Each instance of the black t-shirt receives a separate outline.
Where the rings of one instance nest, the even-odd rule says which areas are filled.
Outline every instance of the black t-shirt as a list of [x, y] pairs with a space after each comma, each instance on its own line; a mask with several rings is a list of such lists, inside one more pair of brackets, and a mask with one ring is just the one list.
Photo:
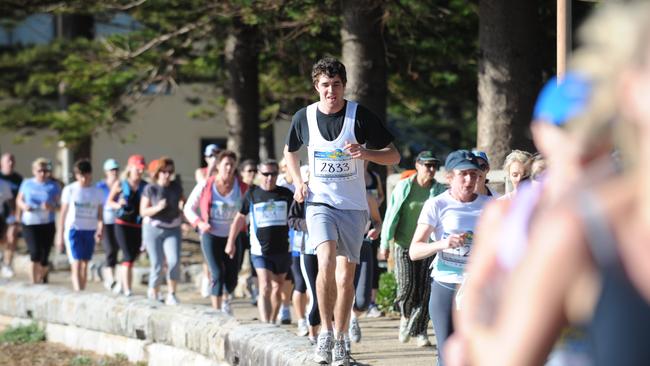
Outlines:
[[[267, 192], [258, 186], [253, 186], [247, 192], [244, 197], [240, 211], [241, 214], [246, 215], [251, 214], [250, 219], [253, 227], [256, 228], [255, 233], [261, 247], [262, 254], [267, 255], [284, 253], [288, 253], [289, 249], [287, 216], [289, 209], [293, 200], [293, 194], [289, 189], [278, 186], [273, 190]], [[253, 236], [251, 232], [251, 249], [255, 245]], [[252, 207], [255, 212], [250, 212]]]
[[162, 210], [151, 217], [153, 219], [161, 221], [165, 223], [171, 223], [178, 219], [181, 215], [181, 212], [179, 206], [179, 202], [183, 195], [183, 187], [176, 181], [172, 181], [167, 187], [163, 187], [157, 184], [149, 184], [145, 187], [142, 196], [150, 199], [151, 206], [157, 205], [162, 199], [166, 199], [166, 207]]
[[8, 175], [6, 175], [0, 172], [0, 179], [4, 180], [8, 182], [10, 186], [13, 198], [12, 200], [6, 201], [0, 211], [4, 212], [4, 215], [7, 215], [15, 210], [15, 197], [16, 199], [21, 184], [23, 180], [23, 176], [15, 172]]
[[[368, 149], [382, 149], [389, 145], [395, 138], [387, 129], [378, 117], [367, 108], [359, 104], [356, 112], [354, 133], [359, 144], [365, 144]], [[309, 131], [305, 107], [294, 114], [291, 126], [285, 142], [290, 152], [298, 151], [302, 145], [309, 145]], [[324, 138], [329, 141], [335, 140], [340, 134], [344, 123], [347, 100], [345, 105], [340, 111], [333, 114], [328, 114], [322, 113], [317, 107], [316, 117], [319, 131]]]

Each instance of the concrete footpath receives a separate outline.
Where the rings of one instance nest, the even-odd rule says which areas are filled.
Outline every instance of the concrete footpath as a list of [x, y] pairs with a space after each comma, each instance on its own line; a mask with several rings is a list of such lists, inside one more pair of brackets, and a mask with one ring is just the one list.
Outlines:
[[[410, 343], [402, 344], [397, 339], [399, 320], [395, 315], [378, 318], [361, 318], [362, 342], [352, 345], [352, 356], [357, 365], [431, 365], [434, 361], [435, 347], [418, 348], [412, 339]], [[305, 354], [312, 349], [307, 345], [306, 337], [291, 336], [295, 329], [295, 314], [293, 324], [261, 329], [258, 327], [257, 308], [251, 305], [249, 298], [236, 298], [233, 303], [234, 315], [239, 325], [223, 321], [234, 335], [231, 339], [241, 344], [225, 345], [225, 360], [238, 360], [242, 355], [228, 355], [229, 346], [245, 355], [247, 350], [261, 346], [274, 348], [274, 340], [280, 333], [269, 333], [266, 338], [258, 338], [264, 345], [256, 343], [255, 339], [259, 334], [279, 328], [287, 330], [281, 334], [282, 342], [277, 344], [285, 355], [296, 354], [295, 362], [282, 362], [286, 364], [297, 364], [316, 365], [305, 360]], [[210, 312], [208, 299], [201, 298], [193, 282], [180, 283], [177, 295], [181, 302], [180, 309], [169, 309], [174, 307], [160, 305], [160, 310], [181, 313], [186, 316], [196, 313], [197, 317]], [[68, 271], [54, 271], [49, 277], [49, 286], [56, 292], [68, 293], [71, 288]], [[94, 293], [120, 302], [127, 301], [123, 296], [114, 295], [105, 290], [100, 282], [90, 282], [87, 291], [88, 295]], [[145, 301], [146, 287], [138, 283], [134, 288], [134, 297], [127, 299], [129, 303]], [[24, 270], [19, 270], [17, 276], [9, 282], [4, 282], [5, 285], [19, 285], [15, 282], [29, 283]], [[160, 344], [169, 344], [174, 336], [162, 334], [157, 337], [163, 338]], [[200, 353], [209, 355], [213, 351], [194, 350]], [[248, 361], [241, 364], [258, 364], [254, 361]], [[431, 343], [435, 343], [435, 337], [430, 336]], [[260, 359], [259, 364], [270, 364]], [[16, 264], [26, 263], [22, 260], [17, 260]]]

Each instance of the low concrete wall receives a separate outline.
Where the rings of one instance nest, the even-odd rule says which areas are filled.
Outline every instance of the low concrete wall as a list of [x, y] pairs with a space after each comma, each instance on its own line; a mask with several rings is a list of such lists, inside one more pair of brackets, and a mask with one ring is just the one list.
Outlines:
[[306, 340], [276, 326], [259, 324], [243, 325], [238, 323], [236, 319], [202, 305], [166, 306], [139, 296], [128, 298], [102, 293], [76, 293], [60, 287], [1, 281], [0, 286], [0, 315], [19, 319], [32, 319], [47, 324], [48, 339], [66, 344], [75, 348], [82, 348], [105, 354], [123, 353], [133, 361], [145, 361], [157, 365], [197, 364], [263, 366], [309, 364], [310, 348]]

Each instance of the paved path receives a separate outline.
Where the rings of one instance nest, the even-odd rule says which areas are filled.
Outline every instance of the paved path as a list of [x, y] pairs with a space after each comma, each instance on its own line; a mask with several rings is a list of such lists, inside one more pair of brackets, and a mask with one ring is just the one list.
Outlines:
[[[380, 318], [361, 318], [360, 323], [362, 330], [362, 342], [352, 345], [352, 356], [356, 361], [356, 365], [409, 366], [432, 365], [436, 351], [435, 346], [431, 347], [419, 348], [415, 345], [415, 339], [405, 345], [397, 341], [397, 337], [399, 322], [399, 318], [394, 315]], [[233, 309], [235, 317], [242, 323], [257, 322], [257, 308], [252, 306], [248, 298], [238, 298], [233, 301]], [[209, 299], [202, 298], [193, 284], [189, 283], [179, 284], [178, 295], [179, 299], [182, 303], [203, 304], [210, 307]], [[71, 288], [69, 272], [64, 271], [50, 273], [49, 279], [50, 285]], [[99, 282], [90, 282], [87, 291], [106, 291]], [[134, 294], [146, 296], [146, 287], [138, 284], [134, 289]], [[28, 282], [26, 275], [19, 273], [15, 280]], [[193, 251], [192, 244], [185, 243], [183, 249]], [[296, 326], [292, 325], [282, 325], [283, 328], [294, 330]], [[431, 336], [431, 341], [435, 342], [435, 337]], [[24, 273], [27, 271], [18, 271]]]

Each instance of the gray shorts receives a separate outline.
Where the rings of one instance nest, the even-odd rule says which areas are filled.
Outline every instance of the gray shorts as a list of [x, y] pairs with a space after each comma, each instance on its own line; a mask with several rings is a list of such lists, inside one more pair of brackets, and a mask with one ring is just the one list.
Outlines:
[[359, 263], [360, 253], [369, 216], [367, 211], [363, 210], [340, 210], [321, 205], [307, 204], [305, 216], [307, 227], [309, 233], [307, 245], [315, 250], [318, 246], [326, 241], [337, 241], [337, 256], [346, 256], [350, 262]]

